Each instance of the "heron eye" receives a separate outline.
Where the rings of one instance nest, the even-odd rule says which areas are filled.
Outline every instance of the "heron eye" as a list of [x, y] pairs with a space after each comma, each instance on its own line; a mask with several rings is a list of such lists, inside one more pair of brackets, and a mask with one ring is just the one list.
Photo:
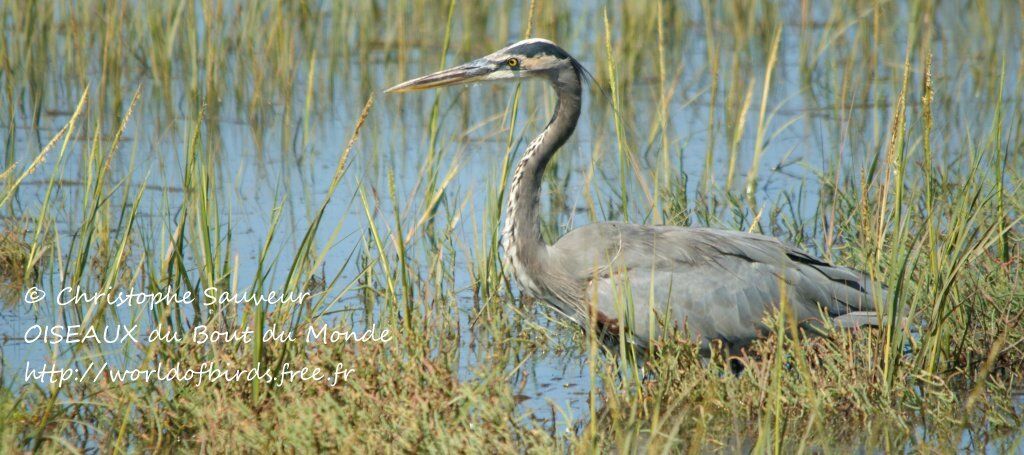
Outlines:
[[516, 58], [509, 58], [506, 62], [506, 63], [509, 67], [514, 69], [518, 67], [520, 63], [518, 59]]

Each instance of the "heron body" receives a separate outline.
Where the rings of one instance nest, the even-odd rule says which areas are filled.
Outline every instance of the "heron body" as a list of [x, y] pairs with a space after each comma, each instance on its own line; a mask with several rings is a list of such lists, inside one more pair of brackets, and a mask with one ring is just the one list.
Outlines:
[[543, 172], [553, 156], [573, 133], [581, 112], [582, 85], [586, 70], [564, 50], [548, 40], [528, 38], [475, 61], [399, 84], [387, 92], [399, 92], [473, 82], [533, 78], [545, 79], [557, 93], [557, 103], [550, 122], [528, 146], [513, 174], [503, 235], [503, 247], [507, 264], [524, 294], [548, 302], [563, 315], [585, 328], [596, 327], [606, 334], [619, 334], [643, 349], [669, 329], [682, 330], [706, 348], [718, 342], [732, 349], [743, 347], [766, 332], [765, 319], [785, 301], [795, 318], [806, 326], [832, 321], [841, 326], [857, 326], [874, 322], [875, 303], [885, 298], [884, 289], [859, 271], [825, 262], [771, 237], [751, 233], [705, 228], [641, 225], [615, 222], [597, 223], [572, 230], [551, 246], [542, 239], [538, 209]]

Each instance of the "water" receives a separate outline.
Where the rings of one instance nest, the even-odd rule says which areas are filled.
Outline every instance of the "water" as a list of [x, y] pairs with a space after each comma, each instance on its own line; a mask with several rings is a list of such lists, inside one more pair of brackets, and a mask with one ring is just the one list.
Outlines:
[[[377, 224], [392, 227], [396, 202], [407, 231], [423, 210], [430, 112], [436, 97], [441, 114], [436, 138], [440, 177], [457, 168], [437, 211], [436, 226], [448, 226], [452, 216], [461, 219], [450, 235], [458, 249], [451, 265], [462, 327], [470, 327], [479, 310], [472, 293], [472, 252], [480, 250], [489, 190], [495, 189], [505, 152], [511, 85], [483, 85], [401, 96], [382, 96], [381, 88], [435, 70], [439, 57], [437, 48], [414, 49], [403, 72], [394, 55], [370, 49], [367, 59], [353, 55], [334, 73], [325, 75], [330, 56], [318, 56], [312, 117], [304, 117], [309, 75], [306, 64], [298, 64], [292, 106], [270, 101], [255, 111], [231, 94], [234, 84], [248, 85], [228, 76], [222, 105], [205, 128], [203, 147], [214, 149], [221, 226], [231, 228], [230, 248], [235, 277], [255, 277], [259, 254], [270, 229], [275, 204], [283, 213], [275, 234], [274, 250], [286, 254], [299, 246], [306, 227], [327, 193], [332, 174], [365, 100], [373, 93], [377, 100], [350, 158], [351, 167], [326, 210], [317, 245], [328, 245], [323, 274], [344, 284], [356, 280], [359, 270], [349, 261], [353, 251], [361, 251], [368, 225], [357, 187], [371, 189]], [[854, 93], [838, 108], [843, 73], [828, 68], [844, 64], [844, 48], [836, 46], [816, 57], [819, 68], [806, 79], [800, 65], [802, 37], [798, 24], [786, 23], [767, 107], [766, 137], [754, 202], [738, 213], [727, 209], [718, 215], [721, 225], [745, 228], [762, 207], [769, 213], [775, 207], [792, 219], [809, 219], [817, 212], [822, 192], [818, 175], [830, 175], [838, 165], [844, 178], [856, 178], [871, 158], [857, 153], [867, 144], [884, 143], [902, 71], [900, 62], [879, 61], [877, 85], [868, 94]], [[595, 89], [587, 92], [582, 123], [555, 163], [544, 200], [551, 225], [559, 231], [605, 219], [659, 222], [643, 192], [660, 164], [660, 140], [648, 134], [658, 119], [658, 82], [647, 77], [629, 77], [634, 68], [620, 65], [621, 96], [628, 104], [622, 111], [639, 173], [647, 179], [642, 185], [631, 172], [627, 182], [631, 203], [623, 212], [618, 206], [620, 165], [608, 96]], [[124, 180], [125, 186], [112, 192], [116, 200], [135, 193], [124, 189], [145, 185], [137, 230], [154, 245], [166, 245], [180, 208], [187, 145], [195, 111], [187, 100], [188, 80], [175, 79], [170, 99], [179, 100], [170, 117], [154, 80], [141, 76], [142, 99], [111, 167], [111, 181]], [[675, 33], [683, 39], [669, 44], [669, 74], [680, 73], [668, 113], [670, 136], [668, 157], [691, 198], [700, 191], [709, 141], [714, 140], [711, 178], [720, 186], [726, 181], [733, 139], [725, 113], [733, 101], [720, 96], [714, 102], [718, 127], [709, 132], [710, 85], [703, 25], [696, 24]], [[576, 422], [588, 417], [591, 384], [584, 355], [571, 350], [534, 354], [516, 375], [523, 413], [563, 424], [565, 416]], [[956, 78], [958, 92], [942, 94], [957, 103], [935, 121], [943, 140], [955, 141], [971, 132], [980, 133], [991, 120], [990, 101], [974, 86], [969, 64], [946, 52], [946, 41], [935, 40], [935, 80]], [[724, 48], [722, 72], [738, 70], [742, 94], [748, 87], [752, 95], [744, 132], [735, 138], [735, 192], [740, 198], [755, 145], [765, 61], [757, 51]], [[18, 385], [24, 362], [41, 362], [49, 355], [45, 346], [19, 342], [29, 324], [59, 320], [52, 308], [15, 305], [2, 313], [4, 382]], [[56, 198], [61, 251], [69, 251], [84, 215], [81, 159], [88, 141], [74, 141], [61, 179], [66, 182]], [[68, 90], [47, 98], [38, 134], [22, 119], [14, 132], [15, 154], [22, 160], [32, 156], [69, 118], [79, 92]], [[558, 41], [604, 81], [606, 58], [600, 50], [599, 6], [591, 5], [574, 10], [592, 26]], [[525, 84], [515, 135], [519, 149], [543, 126], [554, 100], [540, 83]], [[42, 202], [56, 160], [48, 160], [19, 192], [17, 206], [27, 214]], [[791, 231], [765, 213], [761, 223], [766, 230], [819, 251], [823, 241], [817, 227], [807, 233]], [[366, 305], [339, 290], [327, 300], [339, 299], [330, 312], [359, 325]], [[468, 333], [463, 338], [462, 378], [472, 380], [478, 353], [471, 346], [474, 336]], [[573, 332], [547, 320], [555, 315], [531, 308], [525, 313], [563, 339]], [[52, 292], [60, 287], [61, 263], [49, 263], [41, 282]], [[285, 261], [270, 271], [266, 283], [283, 283], [289, 269]], [[851, 33], [812, 27], [813, 37], [851, 38]], [[831, 11], [815, 4], [810, 21], [825, 23]], [[1005, 86], [1017, 84], [1016, 66], [1006, 65]], [[398, 201], [388, 197], [388, 173], [393, 173]], [[1014, 112], [1020, 100], [1006, 97], [1004, 110]], [[449, 65], [477, 56], [451, 53]], [[560, 206], [552, 207], [552, 194], [566, 196]], [[424, 258], [422, 238], [412, 252]], [[1006, 57], [1019, 58], [1020, 49], [1009, 48]], [[643, 58], [634, 65], [654, 65]]]

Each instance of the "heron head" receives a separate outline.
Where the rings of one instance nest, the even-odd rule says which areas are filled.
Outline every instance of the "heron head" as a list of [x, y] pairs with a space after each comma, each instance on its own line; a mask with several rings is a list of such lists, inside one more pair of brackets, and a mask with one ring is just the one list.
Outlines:
[[534, 38], [518, 42], [476, 60], [401, 83], [386, 90], [388, 94], [478, 82], [535, 77], [545, 77], [555, 83], [571, 83], [573, 78], [579, 84], [582, 66], [564, 50], [549, 40]]

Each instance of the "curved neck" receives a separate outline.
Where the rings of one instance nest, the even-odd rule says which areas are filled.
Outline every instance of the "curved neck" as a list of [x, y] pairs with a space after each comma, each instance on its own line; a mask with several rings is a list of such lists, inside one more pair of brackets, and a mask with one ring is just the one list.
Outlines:
[[582, 89], [577, 71], [566, 69], [549, 79], [557, 93], [557, 102], [554, 114], [545, 128], [528, 146], [513, 175], [503, 236], [504, 247], [515, 273], [524, 287], [529, 288], [520, 271], [541, 272], [546, 264], [547, 247], [541, 235], [539, 215], [539, 198], [543, 174], [552, 157], [573, 133], [580, 115]]

